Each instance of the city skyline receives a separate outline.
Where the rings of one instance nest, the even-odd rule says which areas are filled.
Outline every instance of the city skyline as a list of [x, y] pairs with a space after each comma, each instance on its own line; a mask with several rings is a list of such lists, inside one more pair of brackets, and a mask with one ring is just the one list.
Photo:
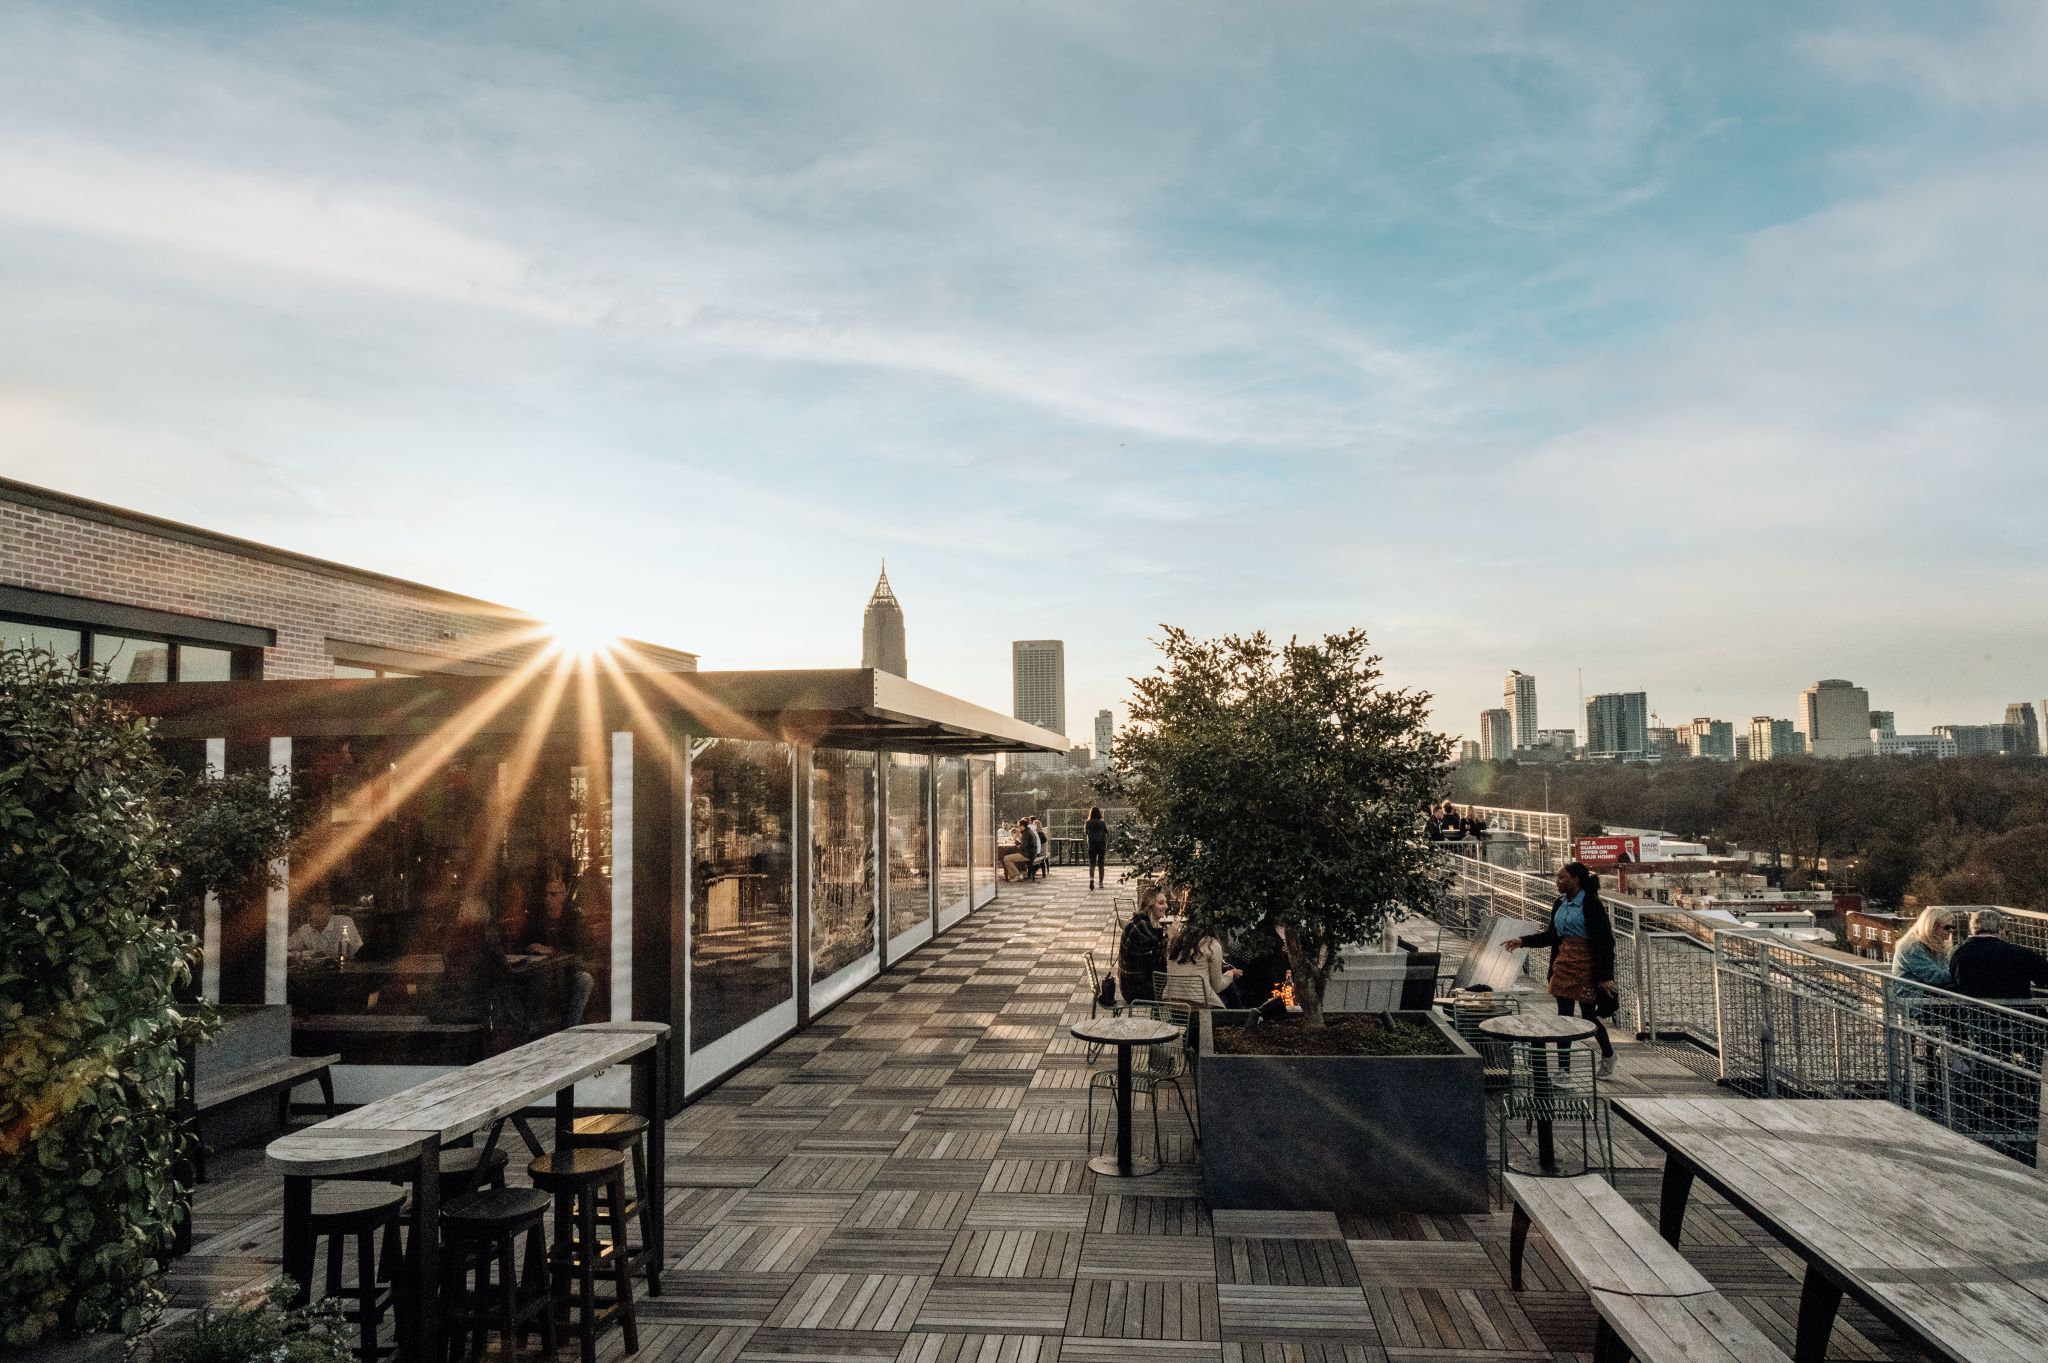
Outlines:
[[[918, 612], [918, 679], [1002, 710], [1007, 639], [1066, 639], [1074, 713], [1121, 706], [1160, 626], [1304, 636], [1365, 625], [1394, 685], [1426, 688], [1448, 733], [1497, 703], [1503, 659], [1541, 678], [1548, 725], [1578, 692], [1647, 691], [1667, 721], [1782, 713], [1817, 676], [1857, 677], [1909, 732], [1998, 719], [2007, 703], [2048, 694], [2048, 643], [2013, 614], [2048, 591], [2041, 372], [2048, 247], [2032, 227], [2048, 185], [2048, 25], [2031, 6], [1539, 7], [876, 9], [504, 6], [454, 15], [116, 3], [21, 3], [0, 14], [0, 112], [10, 127], [0, 208], [0, 474], [700, 653], [707, 668], [835, 666], [880, 554]], [[1931, 497], [1935, 470], [1996, 497]]]

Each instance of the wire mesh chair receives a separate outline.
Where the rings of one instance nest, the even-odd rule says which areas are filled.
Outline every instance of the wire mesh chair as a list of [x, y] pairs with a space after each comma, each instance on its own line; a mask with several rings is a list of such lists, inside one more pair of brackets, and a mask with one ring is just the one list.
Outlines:
[[[1084, 959], [1090, 988], [1090, 1018], [1099, 1016], [1102, 978], [1096, 962], [1095, 953], [1091, 950], [1084, 950]], [[1090, 1043], [1087, 1052], [1088, 1062], [1093, 1063], [1101, 1048], [1100, 1043]]]
[[1500, 1195], [1505, 1200], [1505, 1174], [1509, 1172], [1568, 1177], [1570, 1172], [1559, 1168], [1515, 1169], [1510, 1161], [1509, 1123], [1520, 1120], [1525, 1134], [1537, 1130], [1540, 1124], [1579, 1123], [1580, 1174], [1592, 1173], [1597, 1166], [1612, 1182], [1614, 1161], [1609, 1108], [1599, 1091], [1598, 1054], [1590, 1045], [1576, 1042], [1568, 1045], [1512, 1043], [1509, 1049], [1508, 1084], [1499, 1107]]
[[[1160, 1088], [1172, 1087], [1198, 1146], [1202, 1137], [1181, 1081], [1189, 1077], [1185, 1038], [1192, 1019], [1192, 1009], [1185, 1004], [1142, 1000], [1111, 1010], [1114, 1016], [1147, 1018], [1174, 1025], [1180, 1033], [1172, 1040], [1152, 1045], [1132, 1057], [1131, 1082], [1133, 1094], [1145, 1093], [1154, 1125], [1155, 1159], [1164, 1160], [1159, 1118]], [[1088, 1086], [1087, 1129], [1088, 1149], [1093, 1150], [1093, 1107], [1097, 1089], [1108, 1090], [1113, 1104], [1118, 1074], [1113, 1068], [1092, 1072]]]
[[1437, 1003], [1459, 1036], [1472, 1045], [1482, 1058], [1485, 1092], [1490, 1095], [1502, 1093], [1508, 1088], [1513, 1043], [1482, 1030], [1480, 1024], [1491, 1018], [1519, 1013], [1521, 1000], [1514, 995], [1484, 991], [1461, 991], [1440, 998]]

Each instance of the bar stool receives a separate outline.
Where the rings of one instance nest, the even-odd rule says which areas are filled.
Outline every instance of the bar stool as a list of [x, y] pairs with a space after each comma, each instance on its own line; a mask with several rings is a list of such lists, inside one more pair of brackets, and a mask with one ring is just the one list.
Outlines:
[[[495, 1331], [502, 1339], [505, 1356], [517, 1359], [530, 1329], [539, 1331], [547, 1357], [553, 1357], [556, 1344], [553, 1299], [544, 1243], [544, 1223], [551, 1198], [536, 1188], [499, 1188], [470, 1192], [448, 1203], [442, 1210], [443, 1249], [442, 1302], [450, 1357], [481, 1358], [489, 1332]], [[518, 1237], [526, 1235], [523, 1268], [515, 1267]]]
[[506, 1186], [505, 1177], [509, 1162], [507, 1151], [503, 1147], [491, 1146], [486, 1159], [484, 1146], [443, 1147], [439, 1155], [439, 1194], [442, 1205], [482, 1188], [502, 1189]]
[[[349, 1303], [343, 1310], [344, 1320], [357, 1327], [360, 1341], [358, 1353], [362, 1363], [376, 1363], [385, 1351], [377, 1343], [384, 1314], [395, 1306], [393, 1280], [401, 1261], [400, 1232], [405, 1195], [401, 1188], [383, 1184], [332, 1182], [314, 1188], [310, 1220], [312, 1258], [318, 1260], [320, 1238], [327, 1238], [325, 1296]], [[343, 1281], [344, 1243], [353, 1240], [357, 1270], [353, 1282]], [[311, 1262], [299, 1267], [308, 1274], [312, 1270]]]
[[645, 1266], [650, 1295], [658, 1295], [660, 1265], [653, 1262], [654, 1219], [661, 1211], [646, 1198], [647, 1174], [645, 1138], [649, 1123], [646, 1117], [630, 1112], [597, 1112], [576, 1118], [567, 1139], [566, 1148], [591, 1148], [616, 1150], [631, 1156], [632, 1200], [625, 1209], [626, 1216], [638, 1215], [641, 1232], [641, 1246], [632, 1253], [628, 1271], [637, 1274]]
[[[573, 1148], [541, 1155], [530, 1166], [531, 1183], [554, 1198], [555, 1225], [551, 1264], [555, 1299], [565, 1319], [572, 1308], [581, 1310], [576, 1325], [583, 1363], [594, 1363], [596, 1334], [614, 1315], [621, 1321], [627, 1353], [637, 1352], [639, 1346], [628, 1257], [625, 1181], [626, 1155], [611, 1149]], [[608, 1257], [616, 1296], [607, 1306], [596, 1296], [596, 1273]], [[610, 1233], [609, 1243], [598, 1242], [599, 1199], [604, 1203], [604, 1221]]]

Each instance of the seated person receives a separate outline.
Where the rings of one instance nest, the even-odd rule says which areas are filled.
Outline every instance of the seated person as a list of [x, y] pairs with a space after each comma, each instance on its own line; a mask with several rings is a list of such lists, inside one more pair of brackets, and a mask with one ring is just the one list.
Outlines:
[[1177, 934], [1167, 951], [1165, 1000], [1190, 1003], [1198, 1008], [1238, 1007], [1236, 985], [1243, 971], [1225, 965], [1222, 944], [1216, 937], [1189, 929]]
[[[480, 894], [469, 892], [462, 895], [454, 923], [448, 931], [442, 953], [443, 971], [430, 1016], [439, 1023], [490, 1023], [494, 1004], [511, 1004], [510, 974], [495, 920]], [[509, 1011], [519, 1011], [515, 1004]]]
[[1120, 986], [1126, 1002], [1154, 999], [1154, 974], [1167, 970], [1164, 923], [1166, 896], [1163, 888], [1155, 885], [1141, 892], [1140, 909], [1124, 928], [1119, 947]]
[[1464, 833], [1464, 823], [1456, 808], [1447, 802], [1444, 807], [1441, 825], [1444, 835], [1448, 838], [1461, 838]]
[[550, 868], [543, 890], [544, 911], [530, 938], [530, 949], [543, 953], [564, 955], [572, 959], [569, 996], [562, 1026], [575, 1026], [581, 1024], [594, 988], [594, 978], [586, 961], [583, 923], [564, 868]]
[[1242, 963], [1242, 973], [1236, 985], [1241, 1006], [1255, 1008], [1272, 998], [1286, 980], [1290, 964], [1281, 918], [1277, 912], [1269, 910], [1255, 927], [1237, 942], [1234, 958]]
[[319, 893], [312, 898], [307, 907], [307, 918], [287, 941], [287, 952], [312, 958], [345, 960], [361, 949], [365, 942], [350, 916], [335, 913], [326, 893]]
[[1030, 859], [1028, 851], [1028, 840], [1025, 822], [1020, 819], [1012, 828], [1013, 845], [1010, 851], [1004, 853], [1002, 859], [1005, 881], [1019, 880], [1028, 874]]

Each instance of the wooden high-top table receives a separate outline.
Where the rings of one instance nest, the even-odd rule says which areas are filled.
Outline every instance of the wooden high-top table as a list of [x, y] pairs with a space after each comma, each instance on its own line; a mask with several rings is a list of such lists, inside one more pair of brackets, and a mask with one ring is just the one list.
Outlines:
[[1670, 1244], [1678, 1245], [1690, 1189], [1696, 1178], [1715, 1188], [1805, 1262], [1794, 1357], [1801, 1363], [1823, 1359], [1837, 1308], [1845, 1292], [1936, 1357], [1958, 1363], [2037, 1363], [2048, 1339], [2048, 1177], [1911, 1112], [1872, 1100], [1659, 1099], [1613, 1098], [1611, 1108], [1666, 1152], [1659, 1230]]
[[588, 1024], [558, 1032], [273, 1141], [266, 1150], [267, 1166], [284, 1176], [283, 1246], [285, 1271], [297, 1280], [299, 1302], [308, 1300], [314, 1246], [310, 1226], [312, 1183], [321, 1178], [372, 1179], [409, 1183], [411, 1190], [411, 1308], [400, 1318], [401, 1344], [417, 1363], [439, 1363], [442, 1355], [439, 1304], [439, 1151], [444, 1144], [487, 1130], [493, 1140], [502, 1121], [552, 1097], [555, 1103], [555, 1146], [564, 1149], [573, 1123], [575, 1083], [626, 1062], [633, 1065], [633, 1109], [648, 1120], [648, 1183], [639, 1195], [654, 1199], [648, 1275], [649, 1294], [659, 1294], [665, 1235], [665, 1120], [670, 1028], [650, 1021]]

